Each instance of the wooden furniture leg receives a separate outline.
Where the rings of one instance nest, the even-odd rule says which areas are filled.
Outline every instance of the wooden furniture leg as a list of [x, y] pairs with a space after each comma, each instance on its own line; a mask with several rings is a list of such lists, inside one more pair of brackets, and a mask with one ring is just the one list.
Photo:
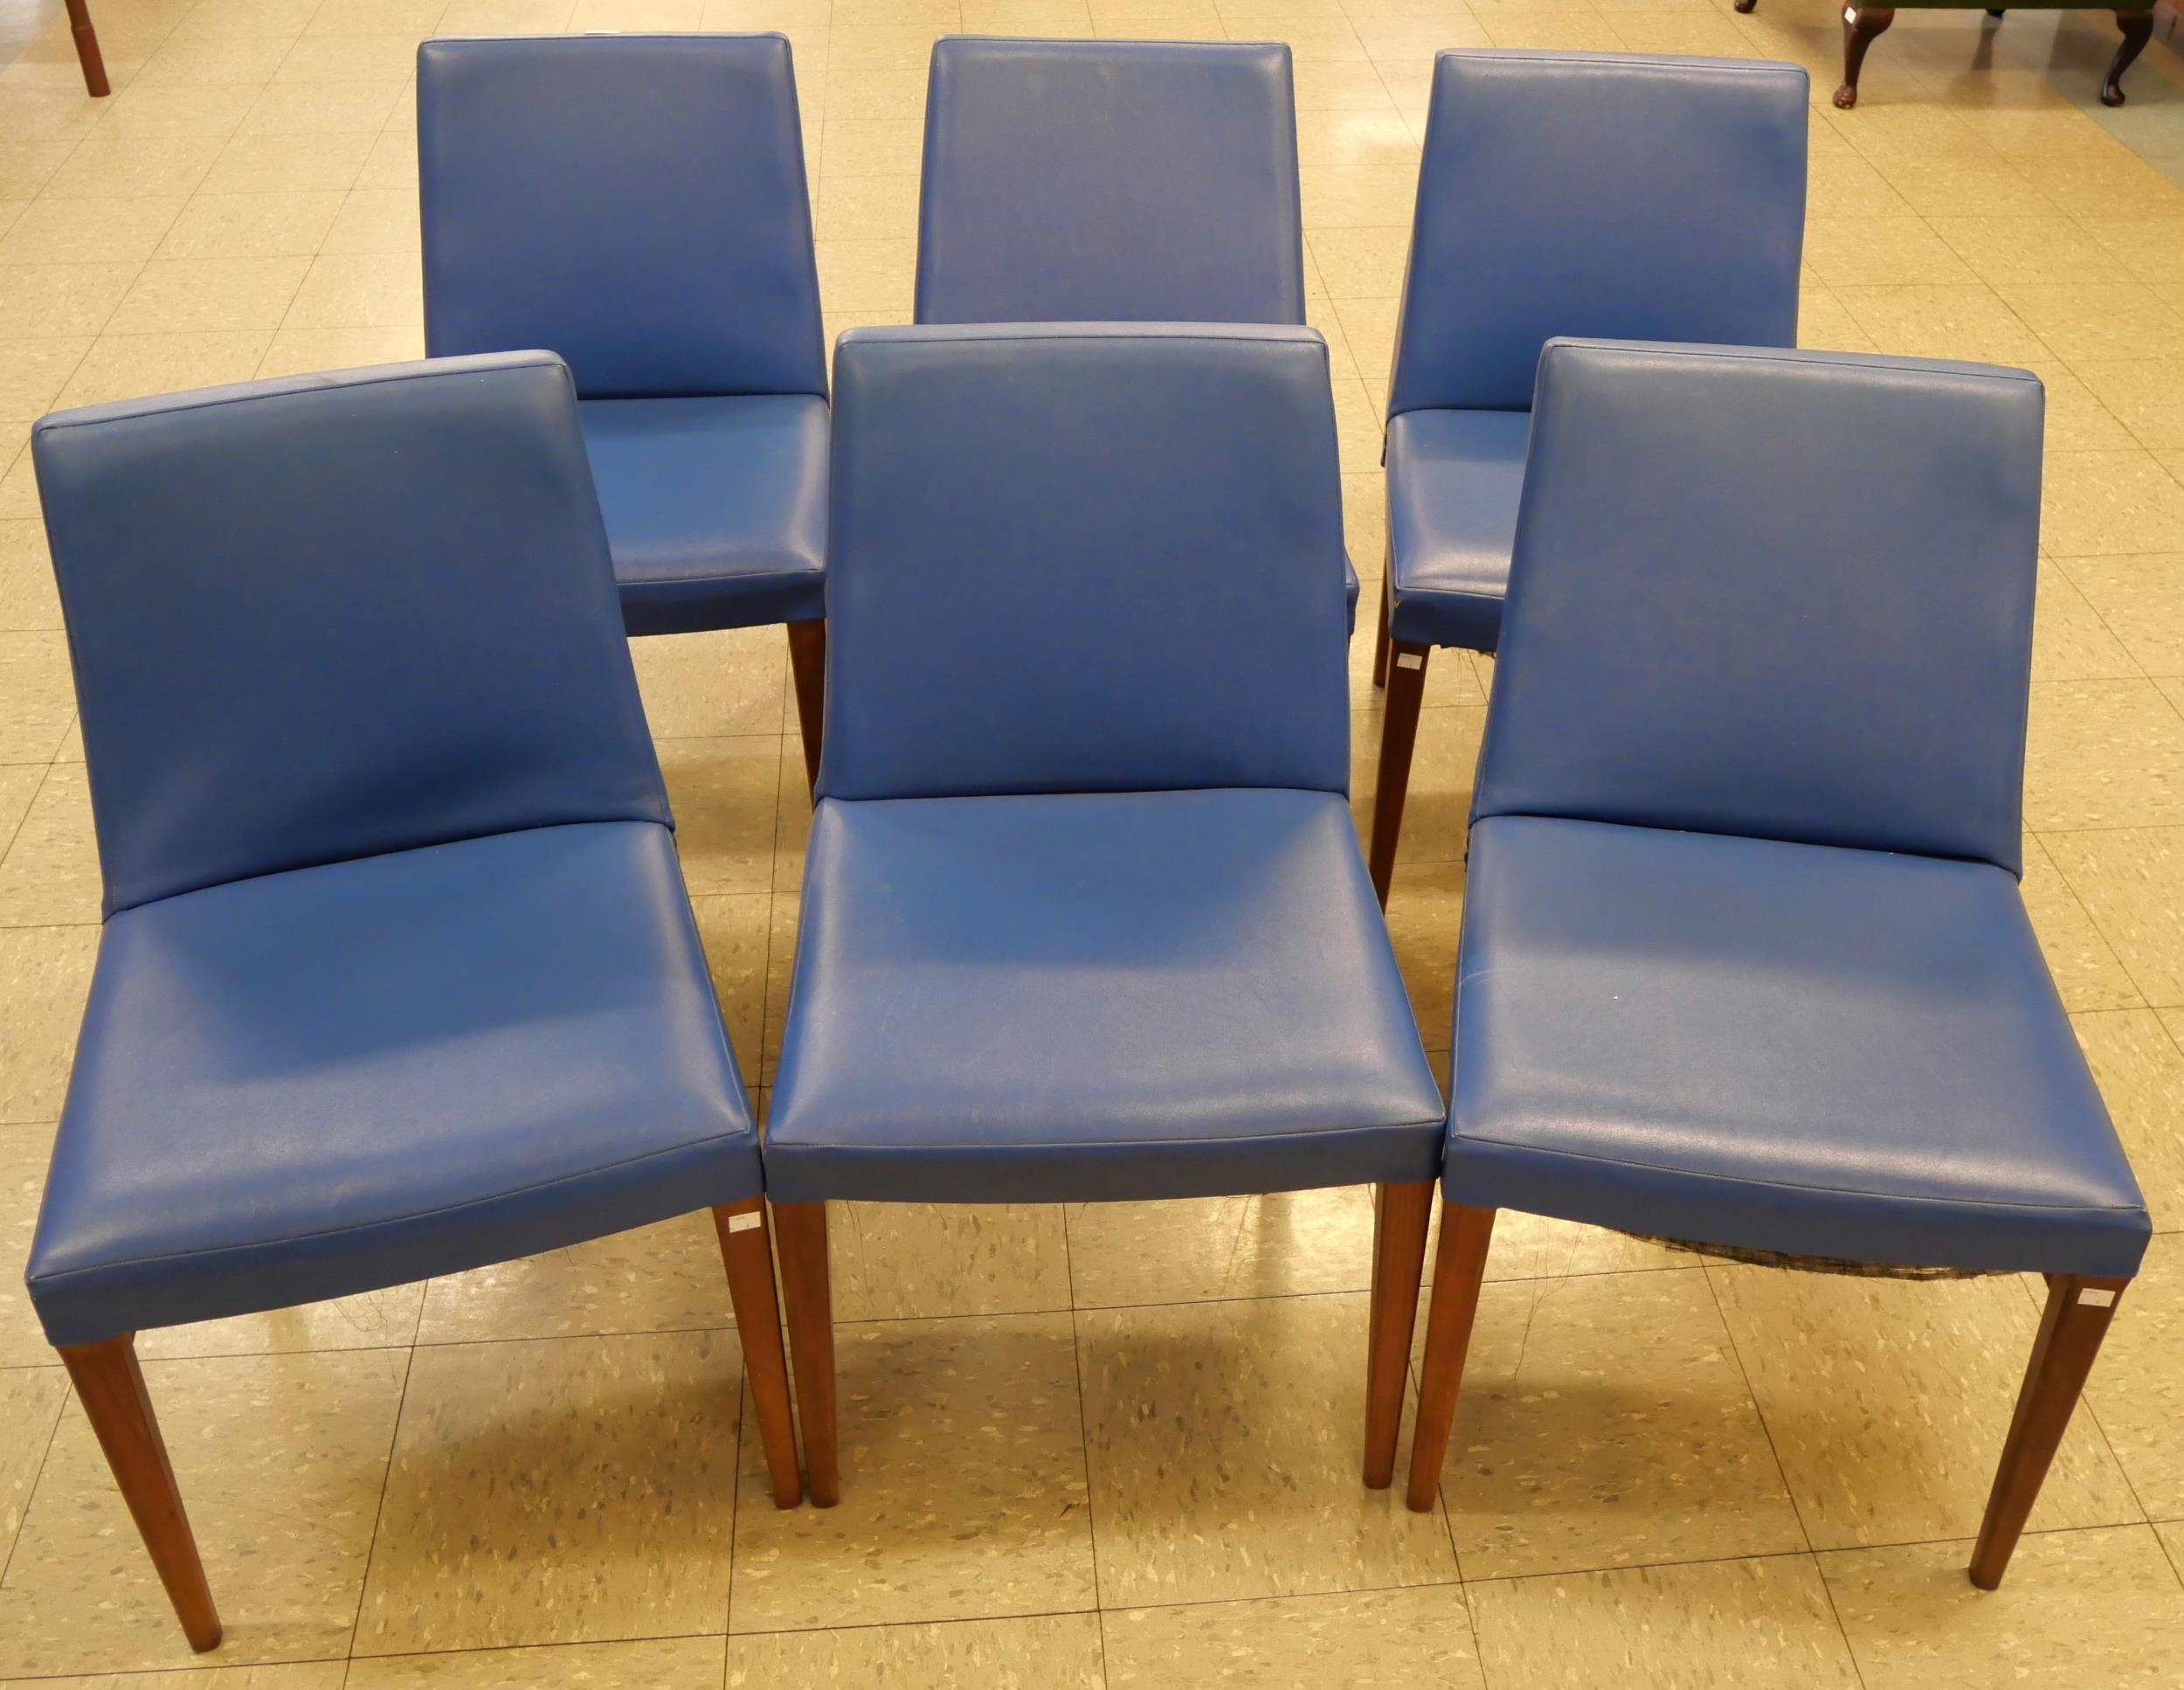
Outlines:
[[2114, 15], [2124, 37], [2107, 70], [2100, 93], [2101, 102], [2111, 107], [2124, 104], [2125, 98], [2119, 82], [2124, 73], [2138, 57], [2150, 40], [2153, 24], [2152, 8], [2132, 10], [2118, 10]]
[[780, 1257], [782, 1284], [806, 1461], [809, 1493], [815, 1506], [835, 1506], [840, 1493], [836, 1385], [826, 1203], [777, 1204], [773, 1209]]
[[1844, 13], [1844, 80], [1833, 95], [1833, 102], [1839, 110], [1855, 107], [1857, 97], [1857, 83], [1867, 49], [1874, 39], [1888, 30], [1894, 21], [1895, 10], [1892, 6], [1847, 5]]
[[763, 1197], [753, 1197], [736, 1203], [714, 1207], [713, 1213], [776, 1505], [784, 1509], [796, 1507], [801, 1497], [791, 1403], [775, 1287], [772, 1257]]
[[1379, 598], [1374, 658], [1372, 676], [1373, 687], [1386, 687], [1389, 668], [1392, 608], [1392, 576], [1385, 578]]
[[2049, 1299], [2031, 1354], [1969, 1569], [1972, 1583], [1983, 1590], [1994, 1590], [2001, 1583], [2128, 1280], [2057, 1275], [2049, 1277]]
[[1368, 1341], [1365, 1485], [1372, 1489], [1386, 1489], [1392, 1484], [1421, 1271], [1435, 1183], [1432, 1181], [1378, 1187]]
[[821, 751], [824, 711], [826, 627], [824, 620], [785, 623], [808, 786], [815, 792]]
[[1369, 874], [1383, 910], [1389, 897], [1431, 648], [1393, 641], [1386, 683], [1369, 855]]
[[1428, 1319], [1427, 1345], [1420, 1374], [1420, 1398], [1406, 1502], [1413, 1512], [1429, 1512], [1434, 1504], [1455, 1416], [1496, 1210], [1444, 1202]]
[[93, 24], [88, 11], [87, 0], [65, 0], [78, 59], [87, 92], [93, 97], [107, 97], [110, 93], [110, 85]]
[[201, 1653], [214, 1649], [221, 1641], [222, 1629], [134, 1347], [133, 1333], [89, 1344], [56, 1347], [192, 1649]]

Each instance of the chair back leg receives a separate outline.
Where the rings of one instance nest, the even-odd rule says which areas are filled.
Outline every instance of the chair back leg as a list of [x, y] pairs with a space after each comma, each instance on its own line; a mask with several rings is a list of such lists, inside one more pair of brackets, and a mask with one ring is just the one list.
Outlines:
[[1386, 1489], [1392, 1484], [1426, 1242], [1436, 1181], [1378, 1187], [1368, 1341], [1365, 1482], [1369, 1488]]
[[1999, 1586], [2061, 1441], [2128, 1280], [2055, 1274], [2049, 1278], [2049, 1292], [1969, 1569], [1973, 1584], [1988, 1591]]
[[1382, 728], [1368, 855], [1369, 873], [1381, 906], [1385, 909], [1390, 892], [1431, 648], [1394, 640], [1385, 692]]
[[834, 1506], [840, 1497], [835, 1365], [826, 1206], [824, 1202], [774, 1205], [791, 1349], [806, 1459], [808, 1488], [815, 1506]]
[[1429, 1512], [1434, 1506], [1448, 1444], [1496, 1210], [1444, 1202], [1428, 1318], [1427, 1346], [1420, 1374], [1420, 1402], [1406, 1501], [1413, 1512]]
[[824, 620], [785, 623], [793, 684], [809, 789], [815, 792], [822, 745], [826, 642], [826, 625]]
[[221, 1626], [134, 1347], [133, 1333], [90, 1344], [57, 1347], [113, 1473], [192, 1649], [201, 1653], [214, 1649], [223, 1638]]
[[772, 1255], [763, 1198], [754, 1197], [736, 1203], [715, 1207], [712, 1211], [724, 1263], [743, 1354], [777, 1507], [796, 1507], [801, 1497], [790, 1389], [775, 1287]]

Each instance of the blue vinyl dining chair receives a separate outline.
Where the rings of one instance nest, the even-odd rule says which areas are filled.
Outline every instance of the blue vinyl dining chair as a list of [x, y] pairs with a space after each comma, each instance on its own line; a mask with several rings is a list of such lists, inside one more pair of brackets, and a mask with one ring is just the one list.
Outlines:
[[794, 1506], [798, 1486], [756, 1136], [674, 852], [667, 800], [639, 701], [566, 368], [537, 352], [294, 378], [58, 412], [36, 426], [33, 453], [74, 666], [105, 892], [105, 926], [26, 1278], [193, 1648], [215, 1647], [221, 1629], [135, 1354], [135, 1333], [371, 1291], [554, 1249], [712, 1206], [777, 1502]]
[[[1292, 59], [1285, 43], [1064, 40], [962, 36], [936, 41], [929, 72], [914, 312], [918, 323], [1089, 321], [1303, 324], [1306, 314]], [[1359, 584], [1344, 553], [1346, 594], [1353, 613]]]
[[1808, 77], [1799, 65], [1584, 52], [1463, 50], [1437, 56], [1390, 390], [1386, 448], [1388, 550], [1372, 678], [1386, 689], [1369, 853], [1371, 873], [1383, 904], [1389, 895], [1431, 649], [1441, 646], [1494, 653], [1501, 630], [1538, 357], [1546, 339], [1567, 335], [1781, 346], [1795, 343], [1805, 200]]
[[826, 364], [791, 45], [778, 34], [427, 39], [418, 49], [417, 95], [427, 350], [435, 357], [540, 347], [561, 353], [576, 375], [585, 443], [611, 545], [626, 629], [632, 636], [785, 624], [807, 777], [815, 777], [823, 724], [825, 507], [828, 424]]
[[812, 1500], [829, 1506], [839, 1489], [826, 1210], [827, 1202], [1044, 1202], [1151, 1199], [1379, 1183], [1364, 1468], [1369, 1486], [1390, 1482], [1439, 1139], [1440, 1105], [1347, 812], [1348, 731], [1343, 600], [1327, 556], [1340, 541], [1339, 478], [1324, 341], [1308, 328], [1076, 324], [852, 330], [839, 342], [829, 585], [829, 730], [807, 857], [798, 948], [765, 1146]]
[[1999, 1583], [2120, 1296], [2149, 1241], [2148, 1216], [2020, 900], [2021, 802], [2040, 505], [2042, 389], [2026, 371], [1868, 356], [1556, 341], [1542, 358], [1506, 628], [1477, 779], [1459, 965], [1443, 1208], [1408, 1502], [1430, 1508], [1447, 1449], [1495, 1210], [1503, 1207], [1741, 1252], [1882, 1267], [2046, 1273], [2049, 1298], [1970, 1568], [1974, 1584]]

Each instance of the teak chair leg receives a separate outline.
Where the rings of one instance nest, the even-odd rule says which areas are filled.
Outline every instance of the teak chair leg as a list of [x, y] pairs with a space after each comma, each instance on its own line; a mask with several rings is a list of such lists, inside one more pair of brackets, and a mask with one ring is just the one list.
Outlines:
[[88, 94], [94, 98], [108, 96], [111, 87], [95, 29], [88, 11], [87, 0], [66, 0], [66, 9], [68, 16], [77, 56]]
[[1372, 679], [1374, 688], [1384, 688], [1386, 683], [1390, 661], [1392, 604], [1392, 581], [1384, 579], [1379, 599], [1376, 640]]
[[2049, 1299], [2028, 1363], [1969, 1569], [1972, 1583], [1986, 1590], [1998, 1588], [2060, 1444], [2128, 1280], [2058, 1275], [2050, 1277]]
[[1893, 6], [1854, 5], [1846, 10], [1843, 24], [1844, 80], [1833, 95], [1833, 103], [1838, 109], [1849, 109], [1856, 104], [1859, 80], [1864, 58], [1872, 41], [1890, 28], [1895, 17]]
[[802, 1499], [792, 1412], [764, 1199], [756, 1197], [715, 1208], [712, 1211], [724, 1263], [741, 1346], [777, 1507], [794, 1508]]
[[807, 787], [815, 792], [822, 745], [824, 713], [826, 628], [824, 620], [785, 623], [792, 678], [807, 779]]
[[204, 1653], [221, 1642], [222, 1629], [134, 1347], [133, 1333], [88, 1344], [57, 1347], [192, 1650]]
[[809, 1493], [815, 1506], [833, 1507], [840, 1497], [836, 1383], [826, 1203], [776, 1204], [773, 1209], [780, 1257], [782, 1281], [806, 1460]]
[[1386, 684], [1369, 854], [1369, 873], [1380, 904], [1385, 909], [1389, 897], [1431, 648], [1393, 641]]
[[2105, 75], [2099, 98], [2105, 105], [2112, 107], [2123, 105], [2126, 99], [2120, 84], [2123, 74], [2150, 41], [2153, 24], [2153, 14], [2151, 7], [2138, 10], [2118, 10], [2114, 14], [2123, 38]]
[[1496, 1210], [1443, 1202], [1412, 1458], [1406, 1502], [1413, 1512], [1429, 1512], [1434, 1506], [1450, 1437]]
[[1377, 1194], [1367, 1364], [1365, 1485], [1372, 1489], [1386, 1489], [1392, 1484], [1420, 1284], [1435, 1181], [1379, 1185]]

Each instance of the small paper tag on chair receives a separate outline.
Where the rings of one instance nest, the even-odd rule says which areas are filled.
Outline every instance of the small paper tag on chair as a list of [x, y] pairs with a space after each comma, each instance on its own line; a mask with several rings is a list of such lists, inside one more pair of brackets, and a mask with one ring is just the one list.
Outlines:
[[1413, 654], [1400, 654], [1395, 660], [1398, 667], [1408, 669], [1421, 668], [1424, 665], [1425, 660], [1422, 655]]
[[731, 1234], [761, 1227], [763, 1216], [756, 1210], [732, 1216], [728, 1220], [728, 1229]]
[[2117, 1294], [2114, 1290], [2107, 1288], [2087, 1288], [2079, 1292], [2078, 1301], [2082, 1306], [2104, 1307], [2112, 1306], [2116, 1303]]

